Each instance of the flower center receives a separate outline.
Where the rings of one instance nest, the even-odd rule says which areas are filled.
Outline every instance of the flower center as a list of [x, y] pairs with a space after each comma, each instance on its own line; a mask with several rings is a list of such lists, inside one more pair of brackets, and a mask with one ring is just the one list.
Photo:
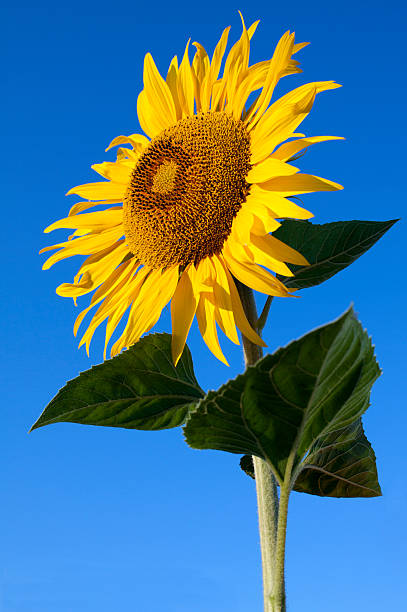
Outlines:
[[250, 140], [244, 124], [223, 112], [207, 112], [181, 120], [176, 125], [165, 130], [153, 139], [136, 164], [124, 200], [124, 228], [129, 249], [141, 262], [154, 268], [162, 268], [173, 265], [185, 266], [193, 262], [197, 265], [203, 258], [219, 253], [231, 230], [233, 220], [248, 195], [249, 185], [245, 179], [250, 168]]
[[156, 193], [167, 194], [171, 192], [175, 185], [175, 180], [177, 168], [177, 165], [175, 161], [166, 161], [160, 166], [159, 166], [153, 178], [152, 192]]

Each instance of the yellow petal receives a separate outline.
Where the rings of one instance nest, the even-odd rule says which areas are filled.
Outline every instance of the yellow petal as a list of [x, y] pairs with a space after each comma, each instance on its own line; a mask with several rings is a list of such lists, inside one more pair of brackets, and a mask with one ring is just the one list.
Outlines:
[[137, 111], [139, 122], [144, 132], [151, 138], [152, 138], [158, 134], [162, 131], [162, 124], [159, 118], [150, 105], [148, 98], [147, 98], [145, 90], [140, 92], [137, 101]]
[[[137, 274], [133, 279], [129, 287], [130, 295], [132, 303], [127, 322], [122, 334], [115, 344], [112, 348], [112, 354], [116, 354], [120, 353], [122, 349], [134, 343], [141, 335], [136, 333], [136, 328], [140, 323], [140, 315], [143, 313], [145, 301], [150, 301], [152, 293], [155, 296], [158, 289], [158, 285], [161, 272], [160, 270], [152, 270], [145, 265]], [[132, 336], [134, 336], [134, 340], [132, 342]], [[144, 327], [142, 322], [142, 329]]]
[[66, 195], [75, 194], [90, 200], [107, 200], [112, 199], [122, 201], [126, 191], [126, 186], [115, 182], [97, 182], [95, 183], [90, 183], [77, 186], [69, 190]]
[[87, 313], [95, 306], [104, 300], [108, 303], [109, 298], [113, 295], [116, 297], [121, 295], [121, 291], [127, 284], [138, 266], [137, 262], [131, 260], [125, 262], [117, 267], [110, 275], [101, 286], [97, 289], [92, 298], [90, 305], [79, 314], [75, 321], [73, 330], [75, 337], [80, 326]]
[[253, 166], [246, 178], [247, 182], [252, 183], [261, 183], [277, 176], [289, 176], [297, 173], [299, 169], [289, 165], [279, 160], [270, 157]]
[[261, 240], [262, 237], [257, 236], [253, 236], [250, 244], [247, 249], [251, 256], [253, 263], [266, 267], [278, 274], [285, 276], [293, 276], [293, 274], [286, 264], [273, 256], [265, 249], [260, 247], [264, 245]]
[[269, 211], [267, 209], [263, 209], [261, 215], [257, 210], [253, 216], [251, 228], [251, 234], [260, 235], [264, 235], [277, 230], [281, 225], [280, 223], [276, 221], [273, 214]]
[[252, 130], [251, 134], [253, 155], [251, 160], [251, 164], [260, 161], [269, 155], [277, 145], [291, 137], [294, 136], [294, 131], [309, 113], [313, 105], [316, 94], [327, 90], [334, 89], [341, 86], [333, 81], [320, 81], [306, 84], [291, 91], [272, 104], [270, 107], [259, 120], [257, 125]]
[[211, 300], [208, 298], [206, 293], [201, 293], [196, 312], [197, 320], [201, 334], [210, 351], [221, 361], [227, 365], [229, 365], [221, 350], [217, 334], [215, 319], [215, 307]]
[[241, 242], [242, 244], [246, 244], [250, 239], [250, 233], [253, 222], [253, 211], [251, 207], [243, 205], [241, 209], [238, 212], [232, 223], [232, 233], [237, 241]]
[[72, 206], [69, 212], [69, 216], [75, 215], [80, 213], [93, 207], [105, 205], [118, 204], [122, 203], [122, 200], [105, 200], [103, 201], [98, 201], [94, 202], [90, 201], [79, 202]]
[[209, 69], [210, 65], [210, 61], [207, 53], [203, 46], [197, 42], [192, 43], [196, 48], [196, 52], [193, 59], [192, 65], [192, 69], [196, 77], [199, 84], [201, 84], [207, 73]]
[[218, 77], [222, 60], [226, 47], [230, 26], [223, 31], [221, 38], [215, 48], [209, 70], [208, 71], [203, 81], [201, 88], [201, 101], [202, 111], [204, 112], [209, 111], [212, 92], [212, 88]]
[[257, 202], [251, 195], [236, 216], [233, 222], [231, 235], [240, 243], [245, 244], [250, 242], [250, 232], [265, 234], [277, 230], [281, 224], [276, 220], [276, 216], [273, 211], [262, 203]]
[[[233, 115], [236, 120], [245, 119], [251, 109], [249, 109], [245, 114], [244, 109], [245, 105], [250, 94], [261, 86], [258, 82], [258, 74], [251, 72], [251, 66], [245, 73], [245, 75], [242, 79], [236, 91], [233, 106]], [[251, 108], [253, 107], [255, 103], [254, 102]]]
[[89, 255], [106, 248], [121, 238], [123, 234], [123, 229], [120, 227], [119, 229], [115, 228], [112, 230], [79, 238], [47, 247], [41, 250], [40, 253], [62, 247], [61, 250], [49, 257], [43, 265], [44, 270], [48, 269], [57, 262], [74, 255]]
[[230, 289], [225, 268], [222, 260], [216, 255], [212, 257], [212, 261], [215, 267], [215, 280], [213, 288], [214, 301], [217, 311], [218, 318], [217, 319], [222, 329], [229, 339], [236, 344], [239, 344], [235, 323], [232, 300], [230, 294]]
[[258, 206], [266, 207], [272, 213], [274, 218], [283, 218], [308, 219], [312, 218], [314, 215], [309, 211], [301, 207], [276, 193], [263, 189], [259, 186], [253, 186], [251, 193], [247, 200], [247, 204], [251, 206], [255, 211]]
[[[242, 23], [242, 36], [232, 47], [226, 59], [224, 71], [222, 79], [222, 90], [226, 91], [227, 103], [225, 110], [227, 112], [233, 113], [233, 108], [235, 100], [235, 93], [238, 86], [239, 86], [248, 67], [250, 47], [250, 42], [243, 18], [240, 12]], [[216, 107], [218, 101], [214, 101], [213, 106]], [[221, 97], [221, 93], [218, 95]]]
[[113, 139], [105, 150], [106, 152], [113, 147], [117, 146], [121, 144], [125, 144], [130, 143], [137, 152], [141, 152], [144, 148], [148, 146], [149, 141], [144, 135], [138, 134], [132, 134], [128, 136], [121, 135]]
[[177, 364], [185, 346], [186, 339], [196, 311], [198, 301], [197, 282], [196, 270], [193, 264], [190, 264], [183, 273], [179, 281], [171, 302], [172, 334], [172, 357], [175, 365]]
[[[250, 93], [264, 86], [269, 72], [271, 60], [264, 60], [266, 61], [259, 62], [249, 67], [246, 72], [238, 91], [237, 95], [242, 96], [246, 99]], [[280, 78], [289, 74], [295, 74], [303, 71], [298, 66], [298, 62], [291, 60], [289, 60], [285, 69], [281, 70]], [[258, 101], [256, 100], [252, 107], [248, 111], [246, 116], [248, 117]]]
[[143, 78], [144, 80], [144, 89], [145, 95], [152, 112], [156, 117], [157, 123], [159, 123], [162, 130], [176, 123], [176, 112], [174, 102], [169, 87], [161, 76], [150, 53], [147, 53], [145, 57]]
[[[253, 65], [246, 70], [241, 82], [236, 92], [233, 108], [233, 114], [236, 119], [241, 119], [245, 121], [250, 116], [258, 101], [259, 97], [253, 101], [249, 109], [244, 112], [244, 107], [250, 94], [265, 85], [266, 79], [269, 71], [270, 63], [270, 59]], [[281, 70], [279, 79], [287, 75], [301, 73], [302, 71], [298, 66], [298, 62], [293, 60], [289, 60], [285, 68]]]
[[163, 271], [153, 269], [141, 288], [139, 294], [135, 300], [130, 313], [128, 323], [122, 337], [122, 342], [124, 346], [130, 346], [139, 340], [142, 335], [150, 330], [158, 320], [164, 307], [165, 307], [172, 297], [176, 288], [178, 280], [178, 266]]
[[140, 153], [137, 152], [126, 147], [119, 147], [116, 152], [116, 159], [121, 165], [125, 165], [133, 170], [135, 163], [140, 158]]
[[118, 288], [126, 285], [126, 283], [131, 283], [137, 276], [137, 278], [144, 273], [145, 269], [149, 270], [149, 268], [141, 267], [141, 264], [135, 257], [125, 261], [116, 268], [105, 282], [96, 290], [91, 299], [91, 304], [94, 305], [104, 299], [115, 295]]
[[249, 323], [246, 316], [235, 284], [232, 276], [230, 273], [224, 260], [223, 263], [228, 280], [231, 298], [233, 306], [234, 317], [237, 325], [242, 334], [248, 339], [258, 345], [264, 347], [267, 345], [254, 330]]
[[264, 236], [253, 236], [252, 239], [255, 244], [264, 251], [269, 253], [278, 260], [298, 265], [309, 265], [308, 262], [303, 255], [283, 242], [270, 235]]
[[133, 169], [126, 164], [118, 162], [104, 162], [99, 164], [93, 164], [91, 167], [103, 177], [115, 182], [124, 184], [127, 186], [129, 182]]
[[100, 285], [109, 277], [112, 272], [122, 261], [128, 250], [123, 240], [116, 243], [96, 254], [89, 257], [84, 263], [76, 276], [73, 284], [68, 283], [64, 283], [57, 287], [56, 292], [59, 296], [75, 298], [90, 292]]
[[251, 133], [251, 149], [252, 153], [250, 162], [254, 164], [267, 158], [277, 145], [291, 137], [293, 133], [298, 126], [306, 117], [312, 108], [315, 97], [315, 90], [311, 90], [305, 95], [303, 99], [296, 103], [282, 107], [274, 113], [267, 112], [262, 119]]
[[232, 48], [228, 56], [225, 66], [224, 74], [222, 80], [222, 86], [218, 92], [217, 99], [220, 106], [219, 110], [223, 109], [223, 102], [222, 95], [226, 95], [227, 98], [226, 111], [231, 113], [236, 120], [240, 120], [244, 107], [251, 92], [257, 88], [253, 84], [252, 74], [248, 66], [250, 50], [250, 41], [257, 27], [259, 21], [254, 22], [247, 31], [246, 29], [243, 17], [239, 10], [243, 29], [241, 38]]
[[78, 348], [85, 344], [86, 346], [86, 351], [89, 357], [89, 350], [92, 339], [97, 328], [110, 316], [115, 312], [117, 307], [121, 305], [124, 300], [129, 297], [129, 289], [127, 286], [119, 288], [114, 296], [114, 299], [110, 296], [104, 300], [95, 313], [90, 322], [88, 327], [82, 337], [79, 343]]
[[208, 73], [210, 66], [209, 58], [204, 48], [200, 43], [194, 42], [193, 44], [196, 48], [196, 50], [191, 67], [191, 71], [193, 79], [194, 89], [194, 95], [196, 103], [196, 111], [198, 112], [202, 110], [201, 99], [201, 89], [204, 79]]
[[108, 308], [105, 338], [104, 355], [104, 359], [106, 359], [107, 347], [111, 337], [132, 301], [134, 289], [134, 284], [138, 282], [135, 276], [133, 277], [132, 282], [127, 284], [122, 290], [114, 294], [114, 304], [112, 298], [107, 298], [111, 307]]
[[180, 67], [177, 80], [177, 87], [180, 104], [184, 116], [194, 116], [194, 82], [188, 55], [189, 43], [191, 41], [188, 41]]
[[[113, 334], [124, 315], [130, 304], [130, 297], [127, 295], [127, 299], [123, 299], [116, 307], [112, 314], [109, 315], [106, 325], [105, 340], [104, 350], [103, 357], [105, 361], [107, 357], [107, 348], [110, 340]], [[112, 353], [110, 357], [113, 357]]]
[[310, 44], [309, 42], [302, 42], [304, 43], [299, 43], [295, 44], [293, 50], [293, 54], [295, 54], [302, 49]]
[[112, 356], [118, 354], [127, 344], [127, 335], [132, 323], [130, 320], [131, 315], [138, 298], [144, 286], [146, 277], [151, 273], [151, 269], [144, 267], [137, 271], [136, 275], [132, 275], [117, 287], [114, 292], [110, 292], [104, 302], [95, 314], [79, 345], [80, 346], [86, 341], [88, 350], [89, 343], [94, 331], [103, 321], [114, 313], [117, 306], [122, 307], [123, 303], [127, 305], [126, 309], [132, 302], [132, 305], [127, 323], [124, 331], [111, 350]]
[[178, 79], [178, 60], [177, 56], [174, 56], [171, 62], [166, 78], [166, 82], [171, 92], [173, 99], [175, 107], [177, 120], [181, 119], [182, 115], [182, 111], [179, 99], [177, 83]]
[[320, 136], [316, 137], [309, 137], [297, 140], [282, 144], [272, 155], [273, 159], [278, 159], [284, 161], [288, 160], [299, 153], [299, 152], [316, 143], [333, 140], [344, 140], [344, 137], [328, 136]]
[[[247, 31], [249, 40], [252, 38], [256, 30], [258, 25], [260, 22], [260, 20], [256, 20], [258, 21], [253, 22], [253, 24], [249, 27]], [[241, 16], [242, 21], [243, 21], [243, 17]], [[239, 12], [240, 14], [240, 11]]]
[[275, 87], [282, 73], [286, 68], [293, 52], [294, 42], [294, 35], [287, 31], [281, 38], [277, 45], [274, 53], [269, 65], [269, 69], [264, 86], [260, 95], [249, 116], [247, 117], [246, 122], [251, 122], [251, 125], [255, 123], [257, 118], [262, 116], [269, 104]]
[[264, 85], [267, 75], [269, 71], [270, 64], [270, 60], [265, 60], [252, 65], [249, 67], [246, 73], [245, 80], [251, 83], [251, 90], [254, 91], [260, 88]]
[[91, 255], [83, 262], [74, 278], [74, 282], [76, 285], [84, 274], [89, 273], [92, 277], [99, 266], [103, 267], [107, 263], [115, 262], [115, 265], [111, 266], [111, 272], [112, 271], [123, 262], [124, 259], [128, 260], [133, 259], [123, 238], [107, 248], [97, 252]]
[[178, 283], [179, 271], [179, 267], [175, 266], [164, 271], [160, 270], [160, 274], [148, 298], [145, 297], [141, 302], [143, 306], [143, 313], [140, 317], [138, 324], [132, 331], [132, 335], [138, 339], [144, 333], [150, 330], [158, 320], [161, 315], [162, 311], [172, 298]]
[[211, 257], [207, 257], [200, 261], [197, 267], [196, 279], [197, 285], [199, 292], [203, 291], [208, 292], [208, 291], [212, 292], [213, 288], [216, 278], [216, 271], [214, 263]]
[[44, 233], [48, 233], [56, 229], [67, 228], [87, 228], [90, 230], [94, 227], [102, 226], [107, 229], [122, 224], [123, 214], [123, 209], [121, 207], [101, 211], [71, 216], [60, 220], [52, 224], [44, 229]]
[[318, 94], [322, 92], [339, 88], [341, 85], [331, 80], [329, 81], [319, 81], [307, 83], [292, 90], [274, 102], [266, 112], [271, 114], [274, 113], [282, 107], [297, 103], [307, 97], [310, 92], [314, 92]]
[[285, 197], [320, 191], [334, 191], [344, 189], [341, 185], [332, 181], [317, 176], [305, 174], [299, 174], [289, 177], [278, 177], [261, 184], [262, 189], [276, 192]]
[[[106, 328], [105, 337], [104, 354], [104, 358], [106, 361], [107, 353], [107, 347], [112, 336], [118, 325], [122, 319], [131, 303], [131, 299], [130, 292], [126, 292], [128, 293], [117, 303], [115, 308], [112, 313], [108, 317]], [[112, 353], [110, 357], [113, 357]]]
[[285, 296], [290, 295], [282, 283], [272, 275], [262, 268], [253, 263], [243, 248], [232, 241], [228, 241], [223, 250], [224, 256], [229, 269], [236, 278], [241, 282], [255, 290], [269, 295], [278, 296]]

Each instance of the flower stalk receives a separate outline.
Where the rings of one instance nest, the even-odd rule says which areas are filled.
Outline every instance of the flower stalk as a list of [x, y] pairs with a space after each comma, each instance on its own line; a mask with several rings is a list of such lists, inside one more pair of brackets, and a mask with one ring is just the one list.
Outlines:
[[[252, 456], [256, 483], [259, 524], [260, 543], [262, 562], [264, 602], [264, 612], [285, 612], [285, 588], [284, 573], [285, 533], [287, 509], [285, 505], [285, 497], [283, 498], [282, 517], [279, 513], [279, 501], [276, 480], [268, 464], [260, 457]], [[247, 319], [254, 329], [260, 334], [265, 324], [271, 303], [271, 299], [267, 300], [266, 305], [259, 319], [252, 289], [235, 280]], [[243, 349], [246, 367], [255, 363], [262, 357], [263, 352], [261, 347], [256, 345], [242, 335]], [[289, 493], [288, 489], [287, 502]]]
[[280, 495], [278, 507], [278, 512], [277, 531], [275, 545], [275, 552], [273, 568], [273, 586], [272, 597], [270, 598], [271, 604], [270, 612], [286, 612], [285, 577], [285, 552], [288, 505], [290, 492], [290, 481], [283, 483], [280, 488]]
[[276, 482], [274, 477], [268, 465], [263, 459], [253, 456], [253, 461], [256, 484], [259, 524], [260, 542], [263, 572], [264, 612], [274, 612], [272, 605], [272, 596], [274, 589], [274, 572], [276, 549], [277, 528], [278, 518], [278, 496]]

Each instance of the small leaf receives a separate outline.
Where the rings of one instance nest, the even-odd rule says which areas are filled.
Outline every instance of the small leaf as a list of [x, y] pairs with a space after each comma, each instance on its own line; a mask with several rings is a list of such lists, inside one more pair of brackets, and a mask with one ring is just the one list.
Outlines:
[[369, 406], [370, 389], [381, 372], [374, 358], [372, 344], [351, 309], [339, 319], [313, 331], [271, 355], [266, 356], [245, 372], [216, 391], [209, 392], [205, 398], [199, 402], [195, 411], [190, 413], [185, 428], [186, 441], [194, 448], [208, 448], [259, 456], [270, 464], [279, 483], [293, 476], [297, 477], [302, 469], [301, 462], [316, 442], [357, 421]]
[[145, 337], [122, 354], [82, 373], [75, 379], [68, 382], [48, 405], [31, 430], [46, 425], [59, 422], [72, 422], [93, 425], [120, 427], [132, 429], [154, 430], [175, 427], [183, 423], [192, 404], [197, 402], [204, 395], [195, 378], [190, 350], [186, 347], [176, 368], [173, 364], [171, 353], [171, 336], [167, 334], [152, 334]]
[[253, 460], [252, 456], [248, 455], [245, 455], [241, 457], [240, 462], [240, 466], [242, 470], [243, 471], [249, 476], [253, 479], [255, 479], [255, 476]]
[[278, 276], [287, 287], [300, 289], [307, 288], [320, 284], [348, 266], [378, 241], [388, 229], [392, 227], [397, 220], [393, 220], [381, 222], [373, 221], [345, 221], [329, 223], [320, 225], [311, 223], [307, 221], [285, 220], [280, 228], [272, 235], [300, 252], [309, 262], [309, 266], [288, 265], [295, 275], [291, 277]]
[[320, 438], [316, 442], [311, 448], [302, 466], [301, 471], [294, 485], [294, 490], [320, 496], [339, 497], [373, 497], [382, 495], [378, 479], [374, 452], [363, 431], [361, 418], [350, 425]]

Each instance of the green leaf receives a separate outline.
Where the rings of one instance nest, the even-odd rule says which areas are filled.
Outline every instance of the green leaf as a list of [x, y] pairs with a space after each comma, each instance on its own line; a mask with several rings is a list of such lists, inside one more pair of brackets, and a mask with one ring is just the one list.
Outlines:
[[[374, 452], [363, 431], [361, 418], [344, 428], [317, 439], [304, 460], [300, 465], [299, 473], [293, 487], [295, 491], [321, 496], [338, 497], [373, 497], [381, 495], [381, 490], [379, 486]], [[253, 462], [251, 455], [244, 455], [240, 461], [240, 467], [249, 477], [255, 478]]]
[[294, 484], [302, 469], [307, 469], [303, 460], [317, 442], [358, 420], [368, 407], [371, 387], [381, 373], [375, 360], [371, 343], [351, 309], [337, 320], [313, 331], [274, 353], [263, 358], [245, 372], [216, 391], [212, 391], [197, 405], [197, 409], [189, 415], [185, 428], [186, 441], [194, 448], [208, 448], [259, 456], [269, 463], [279, 483], [291, 479]]
[[145, 337], [122, 354], [82, 373], [76, 378], [68, 382], [48, 405], [31, 429], [58, 422], [72, 422], [84, 424], [148, 430], [155, 430], [179, 426], [184, 422], [191, 405], [197, 402], [204, 395], [195, 378], [190, 350], [186, 347], [176, 368], [174, 367], [171, 355], [171, 336], [167, 334], [152, 334]]
[[311, 287], [321, 283], [348, 266], [377, 242], [386, 231], [392, 227], [397, 220], [393, 220], [381, 222], [371, 221], [345, 221], [329, 223], [320, 225], [311, 223], [307, 221], [285, 220], [277, 231], [273, 233], [275, 237], [297, 250], [309, 261], [309, 266], [288, 265], [295, 275], [291, 277], [278, 276], [287, 287], [301, 289]]
[[379, 486], [374, 452], [363, 431], [361, 418], [350, 425], [322, 437], [315, 442], [304, 461], [300, 472], [294, 486], [294, 490], [321, 496], [340, 497], [373, 497], [381, 495], [381, 490]]

